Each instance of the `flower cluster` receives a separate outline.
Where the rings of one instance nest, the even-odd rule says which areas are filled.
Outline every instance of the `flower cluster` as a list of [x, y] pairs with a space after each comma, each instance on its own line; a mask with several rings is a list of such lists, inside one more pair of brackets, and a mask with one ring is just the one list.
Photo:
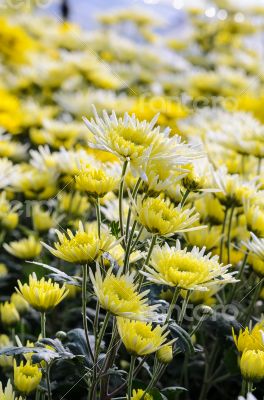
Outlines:
[[263, 41], [264, 11], [256, 0], [237, 6], [233, 0], [186, 0], [163, 6], [179, 14], [187, 29], [171, 30], [162, 20], [147, 13], [147, 8], [117, 11], [98, 16], [98, 26], [89, 32], [75, 24], [39, 13], [32, 1], [18, 11], [8, 4], [4, 5], [0, 23], [0, 282], [1, 289], [0, 310], [0, 400], [70, 398], [147, 400], [178, 398], [223, 398], [221, 383], [226, 386], [227, 399], [256, 392], [257, 398], [263, 398], [264, 360], [263, 286], [264, 272], [264, 158], [263, 65], [259, 48]]

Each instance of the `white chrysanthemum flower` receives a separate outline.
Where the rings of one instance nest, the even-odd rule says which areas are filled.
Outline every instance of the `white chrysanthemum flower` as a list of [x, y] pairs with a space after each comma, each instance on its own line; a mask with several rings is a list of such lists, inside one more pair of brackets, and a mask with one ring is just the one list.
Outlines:
[[256, 192], [257, 188], [257, 178], [250, 181], [244, 181], [239, 175], [235, 174], [232, 175], [227, 173], [226, 167], [221, 167], [212, 173], [215, 181], [217, 185], [222, 191], [215, 194], [221, 203], [229, 207], [234, 206], [242, 206], [243, 202], [252, 196]]
[[140, 171], [141, 176], [146, 177], [143, 166], [146, 166], [149, 159], [162, 161], [165, 160], [170, 161], [168, 168], [174, 165], [183, 165], [200, 156], [200, 152], [194, 147], [181, 142], [180, 137], [176, 136], [169, 138], [169, 128], [160, 133], [160, 127], [154, 127], [158, 118], [157, 114], [150, 122], [144, 121], [139, 121], [134, 114], [130, 117], [126, 112], [123, 118], [117, 118], [115, 111], [109, 116], [105, 110], [103, 113], [103, 118], [99, 117], [95, 108], [93, 108], [95, 117], [90, 122], [84, 117], [84, 121], [93, 135], [93, 139], [89, 144], [93, 147], [111, 152], [124, 161], [130, 161], [132, 171]]
[[258, 238], [255, 234], [251, 232], [251, 240], [246, 242], [244, 242], [243, 240], [242, 245], [245, 245], [247, 249], [264, 261], [264, 238]]
[[19, 169], [16, 165], [12, 165], [14, 164], [6, 158], [0, 158], [0, 187], [1, 189], [13, 184], [14, 182], [17, 178]]
[[40, 146], [39, 145], [38, 150], [30, 150], [30, 153], [29, 151], [31, 157], [30, 164], [37, 169], [42, 171], [46, 171], [52, 169], [56, 170], [58, 165], [57, 164], [56, 155], [57, 157], [57, 152], [51, 152], [49, 147], [50, 146], [46, 145], [44, 146]]
[[201, 249], [195, 246], [191, 251], [187, 251], [187, 248], [181, 250], [181, 245], [178, 239], [175, 247], [170, 247], [166, 242], [163, 247], [156, 245], [153, 249], [149, 265], [145, 267], [146, 270], [141, 273], [146, 276], [148, 280], [155, 283], [167, 285], [173, 287], [178, 287], [182, 289], [205, 291], [214, 284], [224, 284], [237, 282], [236, 281], [233, 276], [234, 273], [229, 273], [228, 270], [231, 264], [224, 266], [218, 262], [219, 257], [216, 255], [211, 258], [211, 253], [205, 254], [206, 248], [204, 247]]

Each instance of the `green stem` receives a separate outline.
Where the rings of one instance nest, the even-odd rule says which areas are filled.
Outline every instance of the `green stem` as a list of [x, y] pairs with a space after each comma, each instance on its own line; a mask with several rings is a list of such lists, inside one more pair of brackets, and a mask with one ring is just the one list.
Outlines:
[[[145, 267], [149, 265], [150, 258], [154, 247], [156, 242], [156, 235], [153, 234], [152, 237], [150, 245], [148, 251], [148, 253], [143, 266], [142, 269], [143, 272], [145, 268]], [[143, 281], [144, 277], [145, 276], [141, 274], [140, 278], [139, 279], [138, 291], [140, 291]]]
[[[47, 388], [48, 400], [52, 400], [52, 396], [50, 382], [50, 366], [46, 361], [45, 364], [45, 371]], [[45, 312], [41, 312], [41, 334], [43, 340], [46, 336], [46, 316]]]
[[[132, 210], [131, 206], [128, 211], [127, 221], [126, 226], [126, 241], [128, 240], [129, 232], [130, 221], [131, 217]], [[138, 192], [138, 190], [142, 181], [143, 180], [139, 177], [133, 190], [132, 195], [132, 197], [134, 200]]]
[[252, 297], [251, 301], [248, 308], [246, 312], [246, 317], [244, 322], [244, 326], [248, 325], [250, 319], [253, 315], [253, 311], [255, 304], [259, 297], [262, 287], [263, 278], [261, 281], [258, 277], [258, 281], [254, 289], [254, 293]]
[[100, 201], [99, 197], [97, 197], [96, 202], [96, 214], [97, 220], [98, 236], [100, 240], [101, 234], [101, 218], [100, 205]]
[[181, 290], [177, 287], [175, 287], [175, 288], [172, 300], [169, 307], [167, 315], [165, 322], [165, 325], [170, 320], [172, 313], [178, 298], [180, 291]]
[[244, 397], [246, 397], [247, 391], [247, 387], [248, 385], [246, 380], [244, 378], [242, 381], [241, 391], [241, 395]]
[[181, 202], [181, 206], [182, 208], [185, 204], [188, 196], [189, 196], [190, 192], [189, 188], [188, 190], [187, 188], [182, 198]]
[[131, 360], [129, 373], [128, 378], [128, 400], [131, 400], [132, 391], [133, 377], [135, 364], [136, 358], [136, 356], [131, 355]]
[[179, 317], [178, 324], [181, 325], [183, 321], [183, 319], [185, 315], [186, 311], [190, 296], [191, 292], [190, 290], [187, 290], [186, 297], [184, 299], [181, 310]]
[[132, 246], [130, 251], [132, 252], [136, 246], [139, 240], [141, 235], [144, 228], [142, 225], [139, 229], [138, 234]]
[[[124, 235], [123, 216], [123, 207], [122, 207], [124, 188], [124, 181], [127, 168], [128, 164], [128, 161], [126, 160], [123, 165], [122, 171], [120, 184], [119, 189], [119, 221], [121, 237], [125, 236]], [[125, 241], [123, 238], [123, 245], [125, 248]]]
[[202, 315], [197, 324], [192, 330], [190, 334], [190, 338], [191, 337], [197, 332], [204, 321], [207, 317], [206, 315]]
[[83, 273], [82, 280], [82, 309], [83, 325], [86, 341], [88, 352], [90, 355], [92, 360], [94, 360], [94, 358], [92, 350], [90, 344], [88, 327], [86, 311], [87, 305], [87, 271], [88, 267], [87, 264], [82, 266], [82, 275]]
[[41, 312], [41, 335], [43, 339], [46, 337], [46, 316], [45, 312]]
[[222, 234], [220, 245], [220, 255], [219, 259], [220, 263], [222, 262], [223, 254], [223, 250], [225, 241], [225, 237], [224, 236], [226, 223], [228, 211], [228, 207], [226, 207], [225, 210], [224, 214], [224, 218], [222, 227], [221, 236]]
[[98, 338], [96, 342], [95, 358], [95, 362], [96, 364], [99, 355], [101, 342], [104, 335], [107, 327], [108, 325], [109, 320], [111, 313], [109, 312], [107, 312], [102, 326], [99, 333]]
[[127, 272], [129, 268], [129, 260], [131, 252], [131, 246], [133, 239], [134, 233], [137, 223], [138, 222], [134, 221], [129, 237], [126, 248], [126, 251], [124, 261], [124, 272]]
[[[243, 261], [240, 267], [239, 272], [236, 278], [237, 279], [240, 281], [241, 278], [248, 258], [248, 251], [246, 251]], [[239, 282], [237, 282], [237, 283], [233, 285], [232, 290], [230, 293], [230, 295], [227, 300], [227, 304], [232, 302], [232, 301], [234, 298], [238, 288], [239, 284]]]
[[262, 158], [258, 158], [257, 173], [257, 175], [260, 175], [261, 170]]
[[232, 220], [235, 208], [234, 204], [233, 206], [232, 204], [230, 215], [228, 227], [227, 244], [227, 259], [228, 265], [230, 262], [230, 254], [231, 240], [231, 236]]

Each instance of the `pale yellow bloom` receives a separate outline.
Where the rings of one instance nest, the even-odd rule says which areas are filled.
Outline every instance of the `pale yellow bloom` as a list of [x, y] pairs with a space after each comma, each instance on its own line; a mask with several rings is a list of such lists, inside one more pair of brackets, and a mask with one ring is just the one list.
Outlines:
[[113, 268], [109, 268], [105, 277], [102, 276], [99, 266], [98, 265], [95, 274], [90, 269], [90, 275], [94, 291], [102, 307], [113, 314], [127, 318], [132, 318], [138, 320], [152, 320], [155, 316], [156, 305], [152, 306], [148, 305], [148, 299], [147, 297], [149, 290], [144, 291], [139, 293], [137, 290], [137, 286], [134, 282], [135, 272], [123, 274], [122, 268], [119, 269], [115, 276], [113, 272]]
[[41, 252], [42, 248], [40, 241], [34, 236], [29, 236], [28, 238], [22, 239], [18, 241], [14, 241], [7, 244], [5, 243], [3, 246], [7, 252], [8, 252], [14, 256], [21, 259], [33, 259], [38, 256]]
[[162, 247], [156, 245], [152, 252], [150, 260], [150, 266], [146, 266], [146, 271], [142, 271], [149, 281], [174, 287], [178, 287], [183, 289], [205, 291], [211, 286], [217, 283], [222, 284], [237, 282], [233, 277], [233, 273], [228, 272], [230, 265], [224, 266], [218, 262], [218, 256], [211, 256], [211, 253], [205, 254], [205, 246], [201, 249], [194, 247], [191, 251], [187, 251], [187, 248], [182, 249], [179, 241], [177, 239], [176, 247], [170, 247], [167, 243]]
[[144, 356], [155, 352], [161, 348], [165, 343], [169, 332], [166, 325], [162, 326], [158, 325], [154, 327], [151, 323], [148, 323], [141, 321], [130, 320], [126, 318], [118, 317], [117, 322], [118, 331], [123, 343], [125, 346], [127, 351], [131, 354], [139, 356]]
[[115, 239], [107, 230], [102, 230], [100, 238], [99, 239], [98, 234], [94, 227], [86, 227], [85, 230], [80, 220], [79, 224], [79, 228], [74, 235], [71, 230], [68, 229], [66, 234], [56, 230], [59, 241], [54, 243], [55, 249], [44, 243], [43, 244], [51, 253], [57, 257], [69, 262], [80, 263], [87, 263], [96, 260], [102, 253], [111, 249], [116, 243]]
[[145, 198], [139, 198], [135, 208], [136, 218], [147, 230], [153, 234], [156, 234], [164, 236], [170, 235], [174, 233], [184, 232], [199, 229], [202, 227], [193, 226], [199, 218], [199, 214], [195, 212], [195, 208], [187, 209], [182, 208], [179, 206], [175, 207], [169, 199], [164, 199], [161, 195], [155, 198], [151, 197]]
[[18, 280], [18, 289], [16, 288], [17, 292], [34, 308], [39, 311], [44, 312], [52, 309], [55, 307], [67, 296], [68, 292], [65, 286], [60, 287], [58, 283], [53, 283], [50, 278], [46, 281], [44, 277], [38, 280], [34, 272], [33, 274], [29, 276], [29, 284], [25, 283], [24, 285]]
[[38, 386], [42, 378], [42, 374], [37, 364], [33, 365], [28, 360], [25, 365], [22, 360], [18, 366], [15, 360], [14, 362], [14, 384], [17, 389], [18, 390], [25, 395], [27, 395], [37, 389]]
[[16, 324], [20, 319], [19, 313], [18, 312], [14, 304], [11, 302], [6, 301], [5, 303], [0, 304], [1, 322], [2, 320], [3, 325], [10, 326], [12, 326]]

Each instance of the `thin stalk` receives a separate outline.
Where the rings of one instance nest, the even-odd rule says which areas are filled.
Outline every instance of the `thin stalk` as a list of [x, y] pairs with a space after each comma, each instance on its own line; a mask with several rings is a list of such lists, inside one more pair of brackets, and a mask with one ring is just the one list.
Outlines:
[[127, 242], [126, 251], [124, 261], [124, 272], [127, 272], [129, 268], [129, 260], [131, 252], [131, 247], [133, 239], [134, 233], [137, 223], [138, 222], [134, 221], [129, 237], [129, 238]]
[[175, 288], [172, 300], [169, 307], [165, 322], [165, 325], [170, 320], [172, 313], [178, 298], [180, 291], [181, 290], [177, 287], [175, 287]]
[[[125, 382], [111, 392], [108, 396], [107, 399], [111, 400], [113, 396], [117, 394], [123, 389], [127, 386], [127, 382]], [[134, 370], [134, 379], [138, 374], [139, 372], [146, 360], [147, 356], [144, 356], [141, 361], [138, 365]]]
[[224, 245], [225, 241], [225, 237], [224, 236], [226, 223], [228, 211], [228, 207], [226, 207], [225, 210], [224, 214], [224, 218], [222, 227], [221, 236], [222, 234], [220, 245], [220, 255], [219, 259], [220, 263], [222, 262], [223, 254]]
[[254, 293], [253, 295], [250, 303], [246, 313], [246, 317], [244, 322], [244, 326], [248, 325], [248, 323], [250, 319], [252, 316], [253, 311], [255, 304], [259, 297], [262, 287], [263, 278], [262, 280], [257, 279], [259, 280], [258, 281], [254, 289]]
[[41, 335], [43, 339], [46, 337], [46, 316], [45, 312], [41, 312]]
[[244, 378], [242, 381], [241, 391], [241, 395], [244, 397], [246, 397], [248, 384], [246, 380]]
[[[128, 239], [129, 234], [129, 230], [131, 215], [132, 211], [131, 206], [128, 211], [127, 221], [126, 224], [126, 242]], [[143, 180], [139, 177], [133, 190], [132, 195], [132, 197], [134, 200], [137, 195], [140, 185], [142, 181]]]
[[[46, 361], [45, 363], [45, 371], [47, 388], [48, 400], [52, 400], [52, 396], [50, 382], [50, 367], [48, 363]], [[46, 316], [45, 312], [41, 312], [41, 335], [43, 339], [46, 337]]]
[[234, 204], [233, 206], [232, 204], [230, 215], [228, 227], [227, 244], [227, 257], [228, 265], [230, 262], [230, 255], [231, 239], [231, 234], [232, 220], [235, 208]]
[[82, 266], [82, 275], [83, 273], [82, 280], [82, 309], [83, 325], [86, 341], [88, 352], [90, 355], [92, 360], [94, 360], [93, 352], [92, 351], [90, 344], [88, 327], [86, 311], [87, 305], [87, 271], [88, 267], [86, 263], [85, 265]]
[[139, 240], [141, 235], [144, 228], [142, 225], [139, 230], [138, 234], [131, 248], [131, 252], [133, 251], [137, 244]]
[[109, 320], [111, 313], [109, 312], [107, 312], [102, 326], [99, 333], [98, 338], [96, 342], [95, 351], [95, 362], [96, 364], [99, 355], [101, 342], [104, 335], [107, 327], [108, 325]]
[[96, 214], [97, 220], [98, 236], [100, 240], [101, 234], [101, 216], [100, 205], [100, 201], [99, 197], [97, 197], [96, 202]]
[[192, 337], [199, 329], [205, 320], [208, 316], [206, 315], [202, 315], [197, 324], [192, 330], [190, 334], [190, 337]]
[[136, 358], [136, 356], [131, 355], [131, 360], [129, 373], [128, 378], [128, 400], [131, 400], [132, 391], [133, 377], [135, 364]]
[[261, 170], [262, 158], [258, 158], [257, 173], [257, 175], [260, 175]]
[[191, 292], [192, 291], [187, 290], [187, 293], [185, 298], [184, 299], [180, 313], [178, 323], [180, 325], [182, 324], [184, 316], [185, 316], [186, 311], [190, 296]]
[[[247, 250], [244, 256], [243, 261], [240, 267], [239, 272], [236, 278], [237, 279], [240, 281], [241, 278], [248, 258], [248, 252]], [[232, 290], [230, 293], [230, 295], [227, 300], [227, 303], [231, 303], [234, 298], [238, 288], [239, 284], [239, 282], [237, 282], [237, 283], [233, 285]]]
[[[142, 269], [143, 272], [145, 268], [147, 266], [148, 266], [152, 252], [156, 242], [156, 235], [152, 235], [152, 237], [150, 245], [148, 251], [148, 253], [143, 266]], [[138, 291], [140, 290], [143, 282], [144, 277], [141, 273], [141, 275], [139, 279]]]
[[185, 204], [188, 197], [190, 193], [190, 190], [188, 189], [187, 188], [182, 198], [181, 202], [181, 206], [182, 208]]
[[[120, 183], [119, 190], [119, 221], [121, 237], [125, 236], [124, 235], [123, 216], [123, 209], [122, 205], [123, 201], [124, 185], [124, 181], [127, 168], [128, 164], [128, 161], [126, 160], [123, 165]], [[125, 240], [123, 240], [123, 246], [125, 246]]]

